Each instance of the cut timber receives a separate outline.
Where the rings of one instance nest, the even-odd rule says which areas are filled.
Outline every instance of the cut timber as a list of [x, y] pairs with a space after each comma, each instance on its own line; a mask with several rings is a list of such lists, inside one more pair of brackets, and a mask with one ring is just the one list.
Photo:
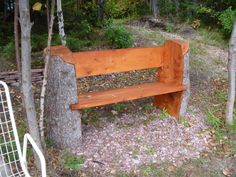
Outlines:
[[79, 109], [93, 107], [103, 105], [120, 102], [132, 100], [156, 95], [161, 95], [170, 93], [179, 92], [187, 89], [186, 86], [181, 85], [177, 85], [169, 83], [162, 83], [156, 82], [154, 83], [148, 83], [129, 87], [123, 88], [111, 89], [103, 91], [94, 92], [82, 94], [81, 93], [78, 97], [79, 102], [80, 103], [71, 105], [71, 109], [76, 110], [74, 109]]
[[52, 55], [59, 55], [64, 61], [75, 65], [76, 73], [77, 78], [89, 76], [93, 76], [103, 74], [107, 74], [121, 72], [136, 70], [146, 69], [151, 68], [160, 68], [163, 64], [162, 58], [164, 50], [162, 46], [155, 47], [135, 48], [124, 49], [108, 50], [97, 51], [79, 52], [71, 52], [66, 48], [62, 46], [57, 46], [52, 48]]

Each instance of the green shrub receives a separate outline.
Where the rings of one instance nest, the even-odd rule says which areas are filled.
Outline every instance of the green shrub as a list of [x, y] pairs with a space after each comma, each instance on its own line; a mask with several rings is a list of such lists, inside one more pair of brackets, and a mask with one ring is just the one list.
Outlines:
[[107, 0], [105, 6], [105, 13], [109, 16], [107, 17], [116, 18], [122, 18], [132, 16], [145, 15], [149, 10], [148, 3], [144, 0]]
[[68, 36], [66, 39], [67, 43], [67, 46], [73, 51], [78, 51], [82, 49], [82, 47], [83, 47], [88, 44], [88, 41], [84, 40], [82, 40]]
[[9, 59], [13, 59], [15, 55], [15, 50], [14, 52], [15, 48], [14, 43], [15, 42], [11, 41], [6, 44], [6, 45], [2, 47], [2, 51], [3, 57], [9, 60]]
[[236, 8], [234, 11], [230, 6], [229, 8], [222, 12], [220, 16], [219, 17], [219, 22], [222, 27], [223, 33], [227, 36], [229, 36], [231, 34], [233, 27], [234, 22], [236, 19]]
[[111, 45], [115, 48], [127, 48], [132, 46], [133, 44], [133, 37], [131, 33], [125, 29], [125, 27], [121, 25], [116, 25], [112, 24], [105, 28], [105, 40]]
[[39, 35], [34, 34], [33, 36], [32, 34], [31, 41], [32, 50], [33, 52], [37, 51], [41, 51], [48, 46], [47, 45], [48, 36], [47, 34], [43, 34]]

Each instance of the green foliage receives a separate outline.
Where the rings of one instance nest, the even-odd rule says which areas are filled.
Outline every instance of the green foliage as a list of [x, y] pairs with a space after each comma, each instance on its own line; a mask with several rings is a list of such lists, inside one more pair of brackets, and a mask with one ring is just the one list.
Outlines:
[[190, 125], [188, 121], [187, 121], [185, 117], [180, 117], [179, 120], [180, 123], [186, 127], [189, 127]]
[[65, 168], [72, 170], [80, 170], [83, 165], [85, 161], [84, 157], [80, 156], [77, 156], [68, 152], [66, 152], [63, 156], [63, 160]]
[[[11, 162], [9, 161], [14, 161], [18, 159], [19, 159], [18, 154], [16, 150], [17, 150], [16, 143], [14, 142], [9, 142], [5, 143], [3, 138], [1, 136], [0, 141], [0, 147], [2, 152], [0, 153], [4, 154], [3, 156], [6, 163]], [[10, 134], [11, 138], [13, 137], [13, 133]], [[8, 138], [10, 137], [5, 137]]]
[[120, 25], [119, 26], [114, 24], [115, 23], [111, 23], [111, 24], [106, 27], [105, 27], [104, 31], [105, 39], [108, 43], [109, 44], [115, 48], [125, 48], [132, 47], [133, 43], [133, 38], [132, 34], [128, 31], [126, 30], [124, 26]]
[[152, 164], [150, 165], [148, 165], [141, 168], [141, 172], [143, 176], [150, 176], [161, 177], [165, 176], [165, 174], [162, 168], [158, 168], [156, 165]]
[[146, 148], [144, 152], [149, 155], [152, 155], [156, 153], [156, 149], [152, 147], [148, 147], [150, 148]]
[[228, 36], [231, 34], [233, 27], [234, 22], [236, 19], [236, 9], [233, 10], [232, 7], [229, 7], [229, 8], [222, 12], [219, 17], [219, 22], [222, 27], [223, 33]]
[[222, 122], [221, 122], [220, 118], [219, 118], [216, 116], [214, 114], [211, 110], [208, 110], [207, 115], [207, 120], [210, 125], [214, 128], [220, 128], [222, 126]]
[[68, 36], [66, 39], [67, 43], [67, 46], [73, 51], [78, 51], [82, 49], [82, 48], [88, 44], [88, 41], [84, 40], [82, 40], [71, 37]]
[[112, 107], [112, 109], [119, 112], [120, 111], [124, 110], [126, 107], [127, 106], [123, 103], [116, 103], [118, 104], [113, 104]]
[[105, 6], [105, 11], [109, 18], [122, 18], [132, 16], [137, 16], [146, 14], [149, 10], [148, 3], [147, 4], [145, 0], [107, 0]]
[[181, 177], [185, 176], [185, 172], [184, 168], [180, 167], [178, 167], [175, 172], [175, 176], [177, 177]]
[[41, 51], [45, 48], [47, 47], [47, 41], [48, 35], [46, 34], [37, 35], [39, 34], [33, 34], [31, 37], [31, 42], [32, 50], [33, 52], [37, 51]]
[[2, 51], [3, 57], [4, 57], [9, 60], [12, 59], [14, 59], [15, 53], [14, 49], [15, 50], [14, 42], [11, 40], [11, 41], [6, 44], [6, 45], [2, 47]]
[[169, 114], [166, 108], [164, 108], [160, 114], [159, 116], [161, 120], [162, 120], [168, 117], [169, 115]]

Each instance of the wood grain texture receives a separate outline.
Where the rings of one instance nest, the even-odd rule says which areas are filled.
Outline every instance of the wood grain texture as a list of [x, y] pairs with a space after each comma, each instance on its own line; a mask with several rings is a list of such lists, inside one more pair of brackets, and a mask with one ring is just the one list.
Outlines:
[[186, 87], [182, 85], [177, 85], [169, 83], [164, 83], [157, 82], [153, 83], [149, 83], [123, 88], [110, 89], [102, 91], [87, 93], [79, 95], [78, 98], [79, 101], [78, 104], [71, 105], [71, 109], [77, 109], [86, 108], [104, 105], [114, 103], [132, 100], [151, 96], [158, 95], [166, 94], [176, 92], [182, 91], [186, 89]]
[[77, 78], [89, 76], [93, 76], [97, 75], [114, 73], [121, 72], [136, 70], [152, 68], [157, 68], [162, 66], [162, 59], [164, 48], [161, 46], [157, 47], [135, 48], [124, 49], [108, 50], [97, 51], [85, 52], [76, 52], [72, 53], [62, 46], [52, 47], [52, 52], [51, 50], [52, 55], [58, 55], [62, 58], [67, 62], [75, 65], [76, 71], [76, 76]]
[[[165, 48], [164, 52], [163, 61], [163, 65], [160, 69], [158, 73], [158, 79], [160, 82], [167, 83], [174, 83], [177, 85], [182, 85], [183, 81], [184, 65], [184, 55], [187, 51], [188, 47], [186, 43], [178, 41], [169, 40], [165, 42], [164, 47]], [[180, 93], [172, 93], [164, 95], [156, 96], [155, 99], [155, 105], [161, 109], [167, 109], [168, 113], [173, 116], [177, 118], [179, 118], [180, 114], [180, 109], [182, 98], [182, 92], [178, 92]]]
[[157, 74], [158, 78], [157, 79], [159, 83], [155, 82], [156, 83], [143, 84], [125, 88], [117, 89], [111, 89], [103, 91], [83, 94], [78, 96], [79, 102], [76, 104], [71, 105], [71, 109], [77, 109], [93, 107], [103, 105], [125, 101], [151, 96], [155, 96], [155, 100], [154, 104], [161, 109], [166, 108], [171, 115], [177, 118], [180, 116], [180, 110], [182, 99], [182, 92], [187, 89], [189, 89], [189, 87], [184, 86], [183, 77], [185, 68], [184, 61], [184, 55], [186, 55], [189, 49], [188, 43], [177, 40], [167, 40], [163, 46], [156, 47], [136, 48], [112, 50], [95, 51], [87, 52], [72, 52], [64, 46], [60, 46], [52, 47], [51, 54], [59, 56], [66, 62], [75, 65], [76, 75], [77, 78], [88, 76], [92, 76], [111, 73], [152, 68], [161, 68]]

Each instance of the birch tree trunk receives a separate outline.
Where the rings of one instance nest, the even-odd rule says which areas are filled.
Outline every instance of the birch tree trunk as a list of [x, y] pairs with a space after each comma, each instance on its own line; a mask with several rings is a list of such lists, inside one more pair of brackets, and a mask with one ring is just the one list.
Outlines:
[[64, 28], [64, 21], [62, 7], [61, 0], [57, 0], [57, 11], [58, 21], [59, 29], [59, 33], [61, 40], [62, 45], [65, 46], [66, 44], [66, 40]]
[[47, 81], [48, 63], [50, 58], [51, 48], [51, 44], [53, 29], [54, 18], [55, 0], [52, 0], [50, 16], [49, 28], [48, 35], [47, 49], [45, 59], [45, 64], [44, 75], [42, 87], [40, 99], [40, 114], [39, 125], [40, 129], [41, 141], [44, 142], [44, 104], [45, 96]]
[[235, 67], [236, 61], [236, 22], [235, 20], [233, 31], [231, 37], [230, 43], [229, 46], [228, 63], [228, 78], [229, 82], [228, 91], [228, 98], [226, 110], [226, 123], [230, 125], [233, 125], [233, 113], [235, 97], [235, 79], [236, 65]]
[[[21, 60], [22, 68], [22, 93], [23, 95], [22, 100], [24, 104], [26, 113], [29, 132], [31, 134], [41, 151], [42, 147], [40, 139], [38, 126], [34, 101], [32, 89], [31, 78], [31, 29], [32, 25], [30, 21], [30, 19], [29, 0], [21, 0], [19, 4], [20, 19], [21, 33], [21, 56], [22, 62]], [[40, 164], [36, 154], [34, 154], [38, 170], [40, 170]]]

